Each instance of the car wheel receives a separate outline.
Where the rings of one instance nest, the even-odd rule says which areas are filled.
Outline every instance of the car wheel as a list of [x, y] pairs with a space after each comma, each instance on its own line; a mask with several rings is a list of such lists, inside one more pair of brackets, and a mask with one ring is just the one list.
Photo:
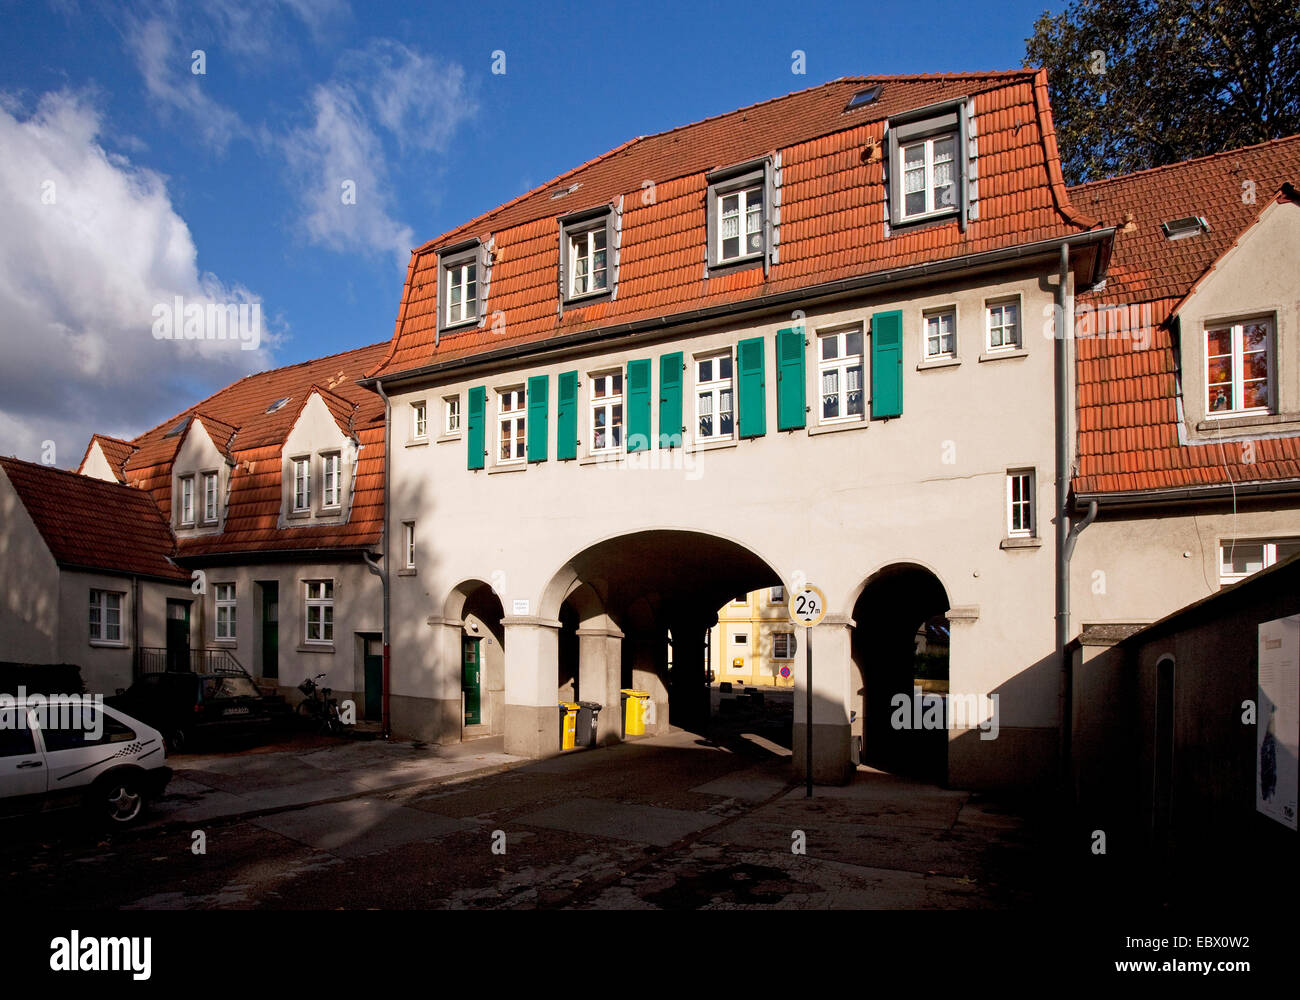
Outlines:
[[186, 744], [186, 735], [183, 729], [177, 728], [170, 731], [165, 738], [167, 749], [170, 753], [179, 753], [183, 751]]
[[119, 778], [110, 778], [97, 786], [93, 803], [100, 815], [104, 817], [113, 825], [127, 825], [137, 820], [143, 811], [145, 798], [137, 779], [128, 776]]

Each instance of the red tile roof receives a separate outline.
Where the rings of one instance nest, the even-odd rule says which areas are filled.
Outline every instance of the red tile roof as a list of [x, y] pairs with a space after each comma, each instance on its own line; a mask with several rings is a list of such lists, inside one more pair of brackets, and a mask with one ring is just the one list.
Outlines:
[[119, 482], [125, 482], [125, 477], [123, 469], [126, 461], [136, 450], [134, 445], [127, 441], [100, 434], [93, 434], [78, 470], [84, 469], [85, 463], [95, 445], [99, 444], [102, 453]]
[[100, 570], [111, 573], [188, 580], [190, 575], [170, 562], [176, 548], [172, 534], [148, 495], [126, 486], [12, 458], [0, 458], [0, 465], [59, 565]]
[[[1078, 295], [1083, 324], [1091, 324], [1087, 307], [1119, 307], [1109, 319], [1127, 334], [1119, 337], [1089, 336], [1091, 325], [1080, 325], [1076, 356], [1079, 465], [1073, 488], [1080, 493], [1120, 492], [1300, 479], [1300, 438], [1262, 438], [1254, 442], [1253, 463], [1240, 445], [1180, 445], [1175, 351], [1168, 323], [1192, 288], [1240, 238], [1286, 185], [1300, 183], [1300, 135], [1071, 188], [1069, 197], [1079, 209], [1119, 227], [1104, 289]], [[1208, 220], [1209, 232], [1170, 242], [1161, 232], [1161, 222], [1198, 215]], [[1242, 197], [1253, 189], [1255, 200]]]
[[[627, 143], [413, 250], [391, 349], [372, 374], [387, 375], [502, 348], [521, 348], [556, 336], [806, 289], [844, 278], [1056, 238], [1093, 227], [1094, 221], [1071, 208], [1065, 193], [1043, 71], [1021, 70], [998, 73], [846, 78]], [[978, 154], [978, 216], [962, 233], [956, 221], [885, 235], [883, 161], [866, 149], [880, 148], [889, 116], [966, 96], [974, 99]], [[706, 275], [706, 176], [710, 170], [780, 153], [779, 259], [767, 275], [758, 267], [711, 277]], [[558, 312], [558, 217], [623, 199], [617, 293], [614, 299]], [[494, 255], [482, 326], [448, 333], [435, 346], [438, 248], [493, 236]], [[883, 85], [878, 99], [859, 109], [844, 111], [851, 96], [876, 82]], [[644, 197], [646, 181], [654, 183], [653, 198]], [[557, 200], [551, 196], [570, 187], [574, 191]]]
[[[376, 393], [355, 383], [383, 357], [389, 345], [382, 343], [245, 377], [142, 435], [132, 443], [139, 449], [126, 464], [127, 483], [150, 493], [165, 519], [171, 519], [172, 461], [189, 428], [170, 438], [165, 435], [187, 417], [197, 417], [233, 461], [224, 530], [220, 533], [180, 539], [177, 555], [187, 557], [257, 551], [372, 548], [379, 540], [383, 524], [384, 405]], [[281, 448], [311, 392], [318, 392], [343, 431], [358, 441], [360, 448], [349, 518], [347, 524], [278, 527], [281, 505]], [[282, 398], [288, 402], [272, 412], [266, 411]], [[230, 433], [224, 442], [219, 439], [228, 428]]]

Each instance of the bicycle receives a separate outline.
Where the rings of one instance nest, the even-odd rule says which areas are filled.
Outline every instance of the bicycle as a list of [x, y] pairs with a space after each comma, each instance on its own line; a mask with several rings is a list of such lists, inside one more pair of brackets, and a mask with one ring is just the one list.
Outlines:
[[324, 679], [326, 675], [322, 673], [313, 678], [308, 677], [297, 688], [307, 697], [298, 705], [297, 713], [302, 719], [315, 723], [318, 733], [339, 736], [344, 734], [344, 725], [339, 711], [337, 699], [332, 698], [332, 688], [321, 686], [318, 682]]

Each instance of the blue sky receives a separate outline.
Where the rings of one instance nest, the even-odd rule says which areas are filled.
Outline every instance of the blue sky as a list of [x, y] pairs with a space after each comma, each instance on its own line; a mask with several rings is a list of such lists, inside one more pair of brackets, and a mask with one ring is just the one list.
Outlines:
[[[217, 0], [137, 4], [0, 0], [0, 429], [0, 453], [74, 467], [92, 431], [133, 436], [242, 374], [390, 338], [410, 248], [624, 141], [846, 75], [1002, 69], [1018, 66], [1044, 0], [951, 4], [535, 4], [349, 4], [347, 0]], [[264, 333], [259, 345], [158, 340], [153, 309], [179, 295], [187, 302], [260, 303]], [[794, 50], [805, 53], [803, 75], [792, 72]], [[495, 52], [505, 53], [505, 73], [492, 73]], [[355, 204], [344, 204], [344, 183], [355, 185]]]

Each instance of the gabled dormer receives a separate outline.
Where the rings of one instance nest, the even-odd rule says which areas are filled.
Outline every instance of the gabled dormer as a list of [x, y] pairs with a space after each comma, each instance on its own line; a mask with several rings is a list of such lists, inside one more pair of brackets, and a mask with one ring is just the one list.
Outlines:
[[228, 501], [231, 473], [235, 465], [229, 448], [238, 428], [197, 412], [177, 425], [180, 439], [172, 464], [172, 526], [179, 537], [220, 532], [223, 528]]
[[304, 399], [281, 449], [281, 502], [280, 527], [343, 523], [348, 521], [352, 503], [352, 492], [360, 446], [356, 435], [353, 404], [330, 390], [314, 385]]
[[105, 435], [94, 434], [78, 469], [79, 474], [109, 482], [114, 482], [122, 484], [126, 483], [125, 465], [129, 458], [139, 449], [130, 442]]

